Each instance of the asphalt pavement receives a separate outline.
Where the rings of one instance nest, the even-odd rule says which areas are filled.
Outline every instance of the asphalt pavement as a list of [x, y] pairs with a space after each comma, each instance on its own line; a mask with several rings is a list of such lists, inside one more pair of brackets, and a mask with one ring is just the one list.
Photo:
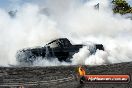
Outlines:
[[[44, 67], [19, 67], [13, 66], [15, 67], [0, 67], [0, 88], [37, 88], [132, 88], [132, 81], [131, 81], [128, 83], [106, 83], [87, 83], [81, 84], [79, 83], [79, 79], [77, 78], [78, 70], [78, 66], [62, 66]], [[130, 75], [130, 76], [132, 80], [132, 62], [125, 62], [123, 63], [106, 65], [92, 66], [83, 66], [85, 69], [87, 74], [124, 74]]]

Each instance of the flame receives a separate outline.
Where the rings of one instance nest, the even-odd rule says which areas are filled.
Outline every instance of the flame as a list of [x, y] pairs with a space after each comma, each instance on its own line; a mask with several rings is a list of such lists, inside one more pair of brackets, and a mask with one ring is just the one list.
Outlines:
[[79, 66], [78, 71], [79, 71], [79, 75], [82, 76], [84, 76], [86, 73], [84, 69], [83, 70], [82, 66]]

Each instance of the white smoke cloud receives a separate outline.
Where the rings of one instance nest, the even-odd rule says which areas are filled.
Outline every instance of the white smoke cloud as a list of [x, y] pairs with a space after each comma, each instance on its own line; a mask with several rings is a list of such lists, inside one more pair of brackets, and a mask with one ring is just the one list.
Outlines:
[[74, 54], [73, 58], [72, 59], [72, 64], [73, 64], [76, 65], [74, 64], [87, 65], [96, 65], [109, 64], [108, 55], [108, 53], [104, 51], [100, 50], [97, 50], [96, 53], [91, 55], [87, 47], [84, 47], [81, 49], [80, 50], [78, 53]]
[[47, 60], [47, 58], [43, 58], [39, 57], [33, 64], [33, 66], [59, 66], [63, 65], [66, 66], [71, 64], [69, 63], [57, 61], [59, 60], [56, 58], [50, 58], [50, 60]]
[[[80, 50], [80, 52], [74, 55], [72, 61], [74, 62], [71, 64], [87, 64], [96, 65], [112, 63], [117, 63], [121, 62], [132, 61], [132, 57], [131, 53], [132, 49], [131, 45], [132, 43], [131, 39], [132, 31], [132, 21], [128, 17], [127, 19], [118, 14], [113, 14], [110, 7], [110, 3], [109, 0], [92, 0], [85, 3], [82, 3], [78, 1], [74, 0], [67, 0], [66, 2], [63, 0], [57, 0], [53, 1], [49, 0], [50, 1], [45, 2], [44, 6], [37, 3], [31, 3], [29, 2], [22, 5], [18, 8], [17, 2], [13, 4], [17, 5], [14, 8], [18, 9], [18, 11], [16, 15], [17, 16], [13, 18], [9, 16], [8, 12], [5, 10], [1, 8], [0, 11], [0, 42], [0, 65], [3, 66], [8, 66], [8, 64], [17, 64], [17, 62], [15, 56], [16, 52], [21, 49], [31, 47], [40, 46], [44, 46], [46, 42], [59, 37], [67, 37], [71, 39], [75, 43], [81, 43], [85, 41], [91, 41], [97, 43], [102, 43], [105, 47], [105, 51], [97, 51], [94, 55], [90, 56], [88, 51], [84, 46], [84, 48]], [[49, 14], [51, 14], [47, 16], [46, 14], [39, 13], [41, 12], [43, 8], [48, 8]], [[46, 63], [50, 65], [50, 62], [48, 61], [43, 60], [40, 64], [42, 67]], [[93, 5], [97, 5], [95, 4], [100, 3], [100, 7], [99, 10], [95, 10]], [[57, 62], [56, 60], [51, 62], [51, 64], [55, 62], [54, 66], [55, 65], [63, 63]], [[39, 65], [39, 64], [35, 64], [35, 66]]]
[[87, 47], [82, 47], [84, 48], [81, 48], [79, 52], [73, 55], [72, 62], [72, 64], [84, 64], [88, 56], [89, 58], [90, 54], [90, 53]]
[[0, 9], [0, 19], [1, 17], [0, 25], [0, 29], [1, 33], [0, 38], [1, 42], [0, 43], [1, 50], [0, 51], [1, 52], [0, 59], [0, 65], [16, 64], [17, 63], [15, 57], [15, 53], [16, 55], [17, 50], [28, 47], [38, 46], [44, 46], [45, 42], [55, 38], [59, 37], [59, 30], [57, 30], [56, 24], [57, 23], [53, 21], [46, 16], [42, 14], [39, 14], [39, 6], [30, 4], [25, 4], [20, 10], [17, 14], [15, 18], [10, 17], [9, 14], [2, 9]]

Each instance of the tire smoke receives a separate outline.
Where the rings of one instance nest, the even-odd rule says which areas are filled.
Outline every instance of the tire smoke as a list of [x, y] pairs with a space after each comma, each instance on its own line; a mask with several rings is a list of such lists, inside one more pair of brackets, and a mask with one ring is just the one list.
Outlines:
[[[16, 52], [21, 49], [26, 48], [38, 46], [44, 46], [48, 41], [61, 37], [66, 37], [70, 39], [73, 43], [77, 44], [82, 43], [86, 41], [90, 41], [96, 43], [100, 43], [104, 45], [105, 49], [105, 51], [96, 50], [98, 51], [93, 55], [89, 55], [89, 51], [84, 47], [77, 53], [73, 56], [71, 65], [81, 64], [92, 65], [96, 65], [116, 63], [127, 62], [132, 61], [132, 53], [131, 55], [132, 49], [132, 39], [131, 41], [132, 35], [132, 20], [129, 18], [124, 18], [126, 17], [119, 14], [114, 14], [111, 9], [112, 8], [109, 0], [88, 0], [87, 2], [83, 2], [80, 0], [67, 0], [65, 3], [65, 0], [58, 0], [52, 1], [54, 0], [50, 0], [46, 2], [41, 1], [41, 3], [31, 2], [26, 2], [19, 7], [17, 3], [13, 3], [14, 7], [15, 5], [18, 6], [13, 8], [17, 10], [17, 14], [16, 12], [15, 17], [11, 17], [6, 9], [2, 8], [0, 8], [0, 43], [0, 66], [9, 66], [9, 64], [13, 65], [17, 65], [17, 62], [15, 56]], [[33, 66], [39, 66], [39, 65], [43, 66], [64, 65], [68, 63], [62, 63], [58, 62], [55, 58], [55, 61], [51, 61], [51, 62], [45, 60], [41, 61], [36, 61]], [[99, 10], [95, 9], [94, 7], [98, 2], [99, 4]], [[16, 1], [19, 2], [19, 0]], [[41, 4], [44, 3], [43, 5]]]

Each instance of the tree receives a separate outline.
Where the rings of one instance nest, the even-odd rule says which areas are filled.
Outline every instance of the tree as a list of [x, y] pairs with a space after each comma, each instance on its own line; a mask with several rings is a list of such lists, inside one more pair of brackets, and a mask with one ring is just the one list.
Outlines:
[[113, 12], [116, 13], [124, 14], [128, 13], [132, 13], [132, 7], [130, 7], [130, 5], [124, 0], [114, 0], [112, 1], [113, 5]]

